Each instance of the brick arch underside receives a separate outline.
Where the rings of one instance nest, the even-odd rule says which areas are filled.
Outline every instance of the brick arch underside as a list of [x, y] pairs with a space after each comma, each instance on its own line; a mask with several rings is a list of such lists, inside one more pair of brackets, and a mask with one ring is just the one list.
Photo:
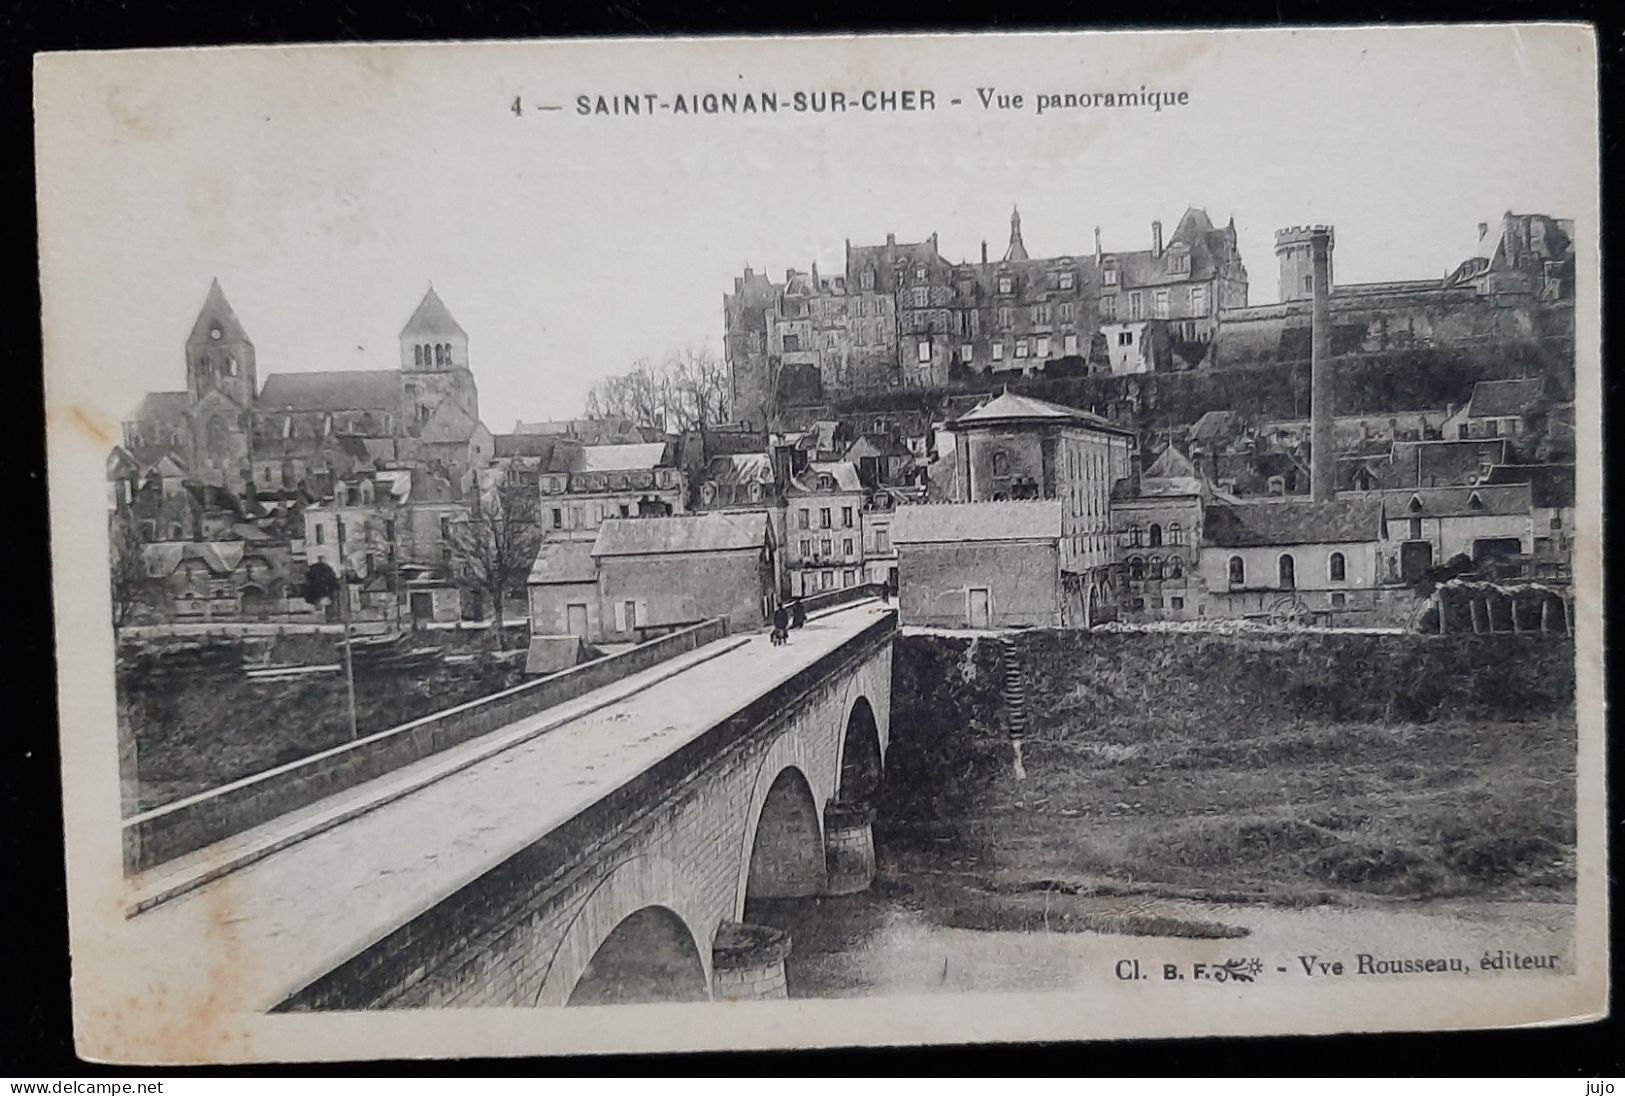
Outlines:
[[[551, 958], [536, 1004], [543, 1005], [566, 1005], [606, 943], [619, 950], [622, 945], [659, 943], [662, 949], [652, 962], [677, 975], [676, 983], [668, 985], [669, 996], [660, 999], [691, 999], [687, 977], [693, 973], [708, 998], [710, 979], [710, 932], [695, 932], [695, 926], [708, 924], [700, 904], [685, 885], [685, 874], [667, 859], [639, 856], [622, 862], [593, 888], [577, 912]], [[637, 915], [650, 922], [656, 920], [643, 912], [653, 909], [663, 911], [656, 923], [641, 925], [612, 942], [611, 937]], [[679, 952], [687, 950], [672, 921], [679, 923], [698, 966], [698, 972], [686, 972]], [[614, 962], [614, 956], [601, 957], [600, 970], [606, 961]], [[648, 980], [641, 974], [634, 974], [633, 980]]]

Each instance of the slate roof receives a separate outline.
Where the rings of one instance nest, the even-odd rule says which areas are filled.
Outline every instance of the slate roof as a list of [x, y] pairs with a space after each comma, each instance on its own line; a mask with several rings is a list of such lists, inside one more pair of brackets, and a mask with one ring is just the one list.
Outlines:
[[1488, 439], [1456, 439], [1415, 442], [1405, 441], [1393, 443], [1388, 468], [1382, 478], [1382, 485], [1394, 487], [1443, 486], [1464, 484], [1473, 481], [1483, 472], [1486, 462], [1492, 465], [1504, 463], [1508, 456], [1506, 438]]
[[897, 507], [891, 529], [893, 543], [904, 544], [1043, 540], [1059, 540], [1062, 523], [1062, 505], [1059, 499], [1020, 501], [998, 501], [909, 505]]
[[802, 493], [817, 493], [821, 490], [818, 486], [819, 475], [828, 475], [834, 478], [834, 490], [842, 492], [861, 492], [863, 487], [855, 465], [851, 462], [843, 460], [832, 462], [811, 462], [805, 472], [795, 479], [792, 485], [795, 490]]
[[1468, 405], [1467, 414], [1469, 418], [1502, 417], [1524, 414], [1538, 402], [1543, 392], [1543, 384], [1540, 378], [1479, 381], [1475, 384]]
[[554, 435], [535, 433], [515, 433], [493, 435], [493, 455], [498, 458], [521, 457], [535, 457], [546, 463], [552, 456], [557, 439]]
[[128, 416], [126, 421], [172, 420], [182, 418], [190, 405], [190, 394], [185, 391], [148, 392], [143, 398], [139, 406]]
[[1191, 438], [1205, 441], [1226, 438], [1232, 435], [1235, 418], [1235, 412], [1227, 410], [1210, 410], [1199, 417], [1189, 430]]
[[[1515, 484], [1410, 488], [1383, 491], [1389, 520], [1397, 520], [1412, 516], [1433, 517], [1458, 517], [1488, 515], [1501, 516], [1527, 514], [1532, 506], [1532, 487], [1527, 483]], [[1411, 508], [1412, 499], [1420, 501], [1422, 508], [1416, 511]], [[1475, 507], [1471, 501], [1476, 497], [1481, 505]]]
[[758, 550], [765, 544], [768, 533], [766, 510], [724, 512], [657, 518], [612, 518], [603, 523], [591, 550], [594, 557]]
[[707, 477], [713, 482], [721, 486], [757, 484], [768, 486], [774, 483], [774, 469], [770, 457], [764, 453], [749, 453], [713, 457], [706, 466]]
[[529, 584], [593, 583], [597, 580], [597, 566], [593, 558], [594, 542], [589, 540], [547, 540], [540, 545], [527, 580]]
[[567, 471], [572, 473], [632, 471], [656, 468], [666, 465], [667, 446], [664, 442], [608, 445], [587, 445], [555, 449], [552, 471]]
[[1212, 504], [1205, 511], [1203, 533], [1204, 543], [1219, 547], [1248, 547], [1305, 544], [1347, 543], [1377, 540], [1382, 533], [1383, 504], [1380, 499], [1368, 496], [1323, 502], [1304, 499], [1273, 499]]
[[402, 330], [402, 335], [416, 335], [443, 336], [454, 335], [466, 337], [466, 333], [454, 319], [431, 285], [415, 311]]
[[213, 574], [230, 574], [241, 560], [244, 550], [243, 542], [162, 542], [143, 545], [143, 557], [149, 577], [165, 577], [172, 573], [184, 560], [200, 559]]
[[951, 426], [1041, 421], [1059, 423], [1075, 423], [1118, 433], [1131, 433], [1099, 416], [1066, 406], [1012, 393], [1006, 390], [1001, 395], [954, 420]]
[[199, 343], [211, 343], [217, 341], [211, 337], [211, 330], [219, 328], [222, 340], [237, 340], [251, 342], [226, 297], [216, 277], [211, 282], [205, 301], [188, 339], [188, 345]]
[[1543, 508], [1574, 507], [1576, 496], [1575, 464], [1537, 464], [1533, 465], [1499, 465], [1493, 468], [1483, 483], [1494, 485], [1527, 483], [1531, 486], [1532, 506]]
[[382, 410], [397, 412], [402, 404], [401, 373], [396, 370], [345, 370], [298, 373], [282, 373], [268, 376], [256, 401], [256, 408], [262, 411], [292, 410], [297, 411]]

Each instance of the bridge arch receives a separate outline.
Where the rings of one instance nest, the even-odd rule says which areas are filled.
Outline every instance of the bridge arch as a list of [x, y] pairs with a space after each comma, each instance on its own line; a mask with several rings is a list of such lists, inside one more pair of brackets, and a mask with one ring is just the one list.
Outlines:
[[837, 783], [835, 798], [845, 802], [871, 803], [878, 794], [883, 774], [884, 760], [880, 728], [872, 705], [866, 696], [859, 695], [850, 706], [841, 736], [837, 762]]
[[[709, 997], [710, 951], [697, 942], [710, 939], [710, 931], [696, 932], [694, 926], [706, 924], [674, 864], [662, 858], [638, 855], [620, 863], [595, 885], [577, 909], [551, 957], [536, 1003], [548, 1006], [581, 1003], [630, 1003], [639, 998], [621, 995], [617, 985], [632, 991], [641, 987], [659, 995], [642, 1000], [691, 1000]], [[580, 999], [576, 996], [585, 979], [588, 985]], [[697, 978], [699, 997], [691, 996]], [[641, 962], [637, 959], [640, 949], [647, 954]]]
[[[800, 894], [815, 894], [822, 879], [824, 864], [821, 805], [833, 794], [808, 756], [804, 737], [792, 727], [780, 735], [760, 759], [741, 826], [734, 917], [742, 921], [747, 897], [769, 897], [765, 890], [793, 890]], [[762, 873], [771, 861], [777, 861], [776, 883], [764, 888]]]

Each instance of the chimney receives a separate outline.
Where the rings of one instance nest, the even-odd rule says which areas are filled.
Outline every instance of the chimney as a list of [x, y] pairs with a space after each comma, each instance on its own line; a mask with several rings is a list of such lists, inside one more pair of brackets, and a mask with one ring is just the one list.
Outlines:
[[1486, 235], [1488, 226], [1486, 222], [1479, 222], [1477, 226], [1478, 230], [1478, 238], [1481, 242]]
[[753, 277], [753, 269], [747, 265], [744, 269], [744, 279], [748, 281]]
[[895, 247], [896, 243], [896, 238], [894, 233], [888, 233], [886, 239], [887, 247]]
[[811, 278], [814, 290], [821, 291], [821, 286], [817, 262], [813, 262], [811, 266]]
[[797, 272], [791, 267], [786, 269], [785, 281], [788, 282], [794, 278]]
[[1163, 252], [1162, 226], [1160, 221], [1152, 221], [1152, 254], [1153, 258], [1160, 258]]
[[1323, 226], [1315, 226], [1310, 232], [1312, 305], [1311, 320], [1311, 492], [1315, 502], [1328, 502], [1335, 498], [1335, 456], [1333, 392], [1334, 381], [1330, 342], [1329, 275], [1330, 230]]
[[737, 295], [742, 292], [743, 284], [743, 279], [739, 277], [733, 278], [734, 292]]
[[988, 247], [987, 243], [984, 239], [981, 243], [981, 264], [984, 266], [988, 264]]
[[1094, 229], [1094, 252], [1097, 266], [1101, 260], [1103, 254], [1102, 247], [1101, 228], [1097, 225]]

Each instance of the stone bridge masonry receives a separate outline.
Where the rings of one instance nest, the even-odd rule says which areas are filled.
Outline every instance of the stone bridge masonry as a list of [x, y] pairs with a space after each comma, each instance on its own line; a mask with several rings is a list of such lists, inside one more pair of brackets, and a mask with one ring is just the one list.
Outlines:
[[874, 614], [854, 634], [783, 681], [751, 699], [736, 711], [478, 878], [289, 997], [279, 1009], [557, 1005], [641, 1001], [784, 997], [784, 959], [793, 943], [780, 931], [745, 920], [751, 899], [849, 894], [867, 888], [875, 870], [870, 823], [889, 738], [892, 650], [897, 618], [890, 611]]

